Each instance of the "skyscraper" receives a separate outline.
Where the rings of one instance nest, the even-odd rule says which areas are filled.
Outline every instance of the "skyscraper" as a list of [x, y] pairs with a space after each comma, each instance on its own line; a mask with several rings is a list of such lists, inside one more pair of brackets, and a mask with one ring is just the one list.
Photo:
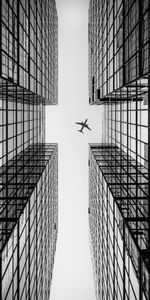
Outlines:
[[46, 103], [50, 104], [57, 104], [58, 98], [57, 92], [58, 72], [58, 21], [55, 0], [48, 1], [48, 0], [40, 1], [42, 0], [34, 1], [36, 0], [19, 1], [16, 0], [12, 1], [1, 1], [1, 29], [0, 33], [1, 39], [1, 68], [0, 72], [2, 77], [35, 94], [35, 96], [41, 96]]
[[150, 12], [149, 1], [102, 1], [90, 1], [89, 13], [89, 104], [99, 104], [104, 113], [103, 128], [103, 144], [90, 145], [89, 174], [89, 216], [93, 261], [97, 294], [97, 299], [150, 299], [150, 213], [149, 200], [150, 194], [149, 159], [149, 101], [150, 97], [149, 78], [150, 71], [149, 66], [149, 34], [150, 30], [149, 21]]
[[45, 144], [45, 104], [57, 104], [58, 100], [58, 19], [55, 1], [20, 1], [13, 1], [0, 1], [0, 35], [1, 39], [0, 56], [0, 168], [0, 290], [0, 299], [49, 299], [52, 274], [56, 246], [58, 221], [58, 144]]

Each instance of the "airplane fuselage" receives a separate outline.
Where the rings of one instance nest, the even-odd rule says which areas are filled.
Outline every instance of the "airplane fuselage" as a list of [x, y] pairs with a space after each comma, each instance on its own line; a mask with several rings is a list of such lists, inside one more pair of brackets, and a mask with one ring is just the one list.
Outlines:
[[76, 122], [76, 124], [81, 125], [81, 129], [79, 130], [78, 131], [82, 133], [83, 133], [83, 129], [86, 128], [89, 130], [91, 130], [87, 123], [88, 118], [87, 120], [86, 118], [85, 122]]

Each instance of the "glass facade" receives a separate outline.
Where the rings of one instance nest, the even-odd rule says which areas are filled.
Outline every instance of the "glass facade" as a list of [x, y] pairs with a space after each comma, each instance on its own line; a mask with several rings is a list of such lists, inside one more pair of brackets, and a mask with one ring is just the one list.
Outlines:
[[0, 81], [0, 166], [6, 163], [7, 165], [8, 160], [17, 155], [18, 153], [34, 143], [44, 143], [45, 139], [45, 107], [42, 102], [40, 97], [36, 96], [30, 92], [30, 93], [14, 84], [1, 78]]
[[[89, 218], [91, 238], [93, 253], [93, 260], [95, 276], [95, 281], [97, 289], [97, 299], [132, 299], [149, 299], [149, 265], [150, 261], [149, 254], [149, 239], [148, 232], [149, 228], [148, 207], [148, 199], [147, 190], [148, 182], [147, 169], [140, 165], [136, 169], [136, 161], [131, 157], [127, 158], [127, 154], [112, 144], [94, 144], [90, 146], [90, 162], [89, 166], [90, 170], [89, 205]], [[138, 176], [138, 186], [136, 182]]]
[[[133, 94], [132, 98], [136, 96], [136, 92], [135, 85], [145, 85], [145, 79], [148, 78], [149, 70], [149, 0], [143, 0], [140, 1], [136, 0], [131, 1], [129, 0], [105, 0], [107, 1], [99, 0], [91, 0], [89, 7], [89, 86], [89, 100], [90, 104], [94, 103], [99, 104], [109, 101], [113, 98], [119, 100], [121, 92], [121, 97], [127, 98], [128, 96], [124, 87], [128, 85]], [[140, 82], [143, 77], [144, 82]]]
[[103, 112], [103, 133], [102, 144], [96, 145], [90, 145], [89, 174], [89, 217], [92, 251], [97, 299], [129, 299], [148, 300], [150, 296], [150, 223], [150, 168], [149, 164], [150, 158], [150, 116], [149, 112], [150, 94], [150, 66], [149, 62], [150, 44], [150, 28], [149, 24], [150, 12], [149, 1], [144, 0], [140, 1], [118, 0], [113, 1], [91, 0], [89, 7], [89, 104], [98, 104]]
[[38, 299], [49, 300], [50, 290], [56, 245], [58, 225], [58, 144], [45, 144], [45, 104], [57, 104], [58, 100], [58, 20], [55, 0], [34, 1], [10, 0], [5, 1], [1, 0], [0, 5], [0, 118], [0, 299], [23, 299]]
[[25, 0], [27, 1], [19, 0], [9, 1], [2, 0], [0, 4], [0, 38], [1, 42], [0, 57], [0, 76], [32, 92], [36, 95], [41, 96], [47, 104], [57, 104], [58, 100], [58, 88], [57, 84], [58, 80], [58, 19], [55, 1], [44, 0]]
[[58, 171], [57, 160], [57, 144], [34, 144], [9, 161], [9, 165], [3, 165], [1, 168], [1, 174], [2, 182], [0, 194], [0, 219], [1, 223], [0, 228], [1, 276], [0, 280], [1, 286], [0, 293], [0, 299], [49, 299], [50, 294], [50, 290], [56, 245], [58, 220], [58, 205], [57, 201], [58, 195], [57, 187], [58, 189], [57, 176]]

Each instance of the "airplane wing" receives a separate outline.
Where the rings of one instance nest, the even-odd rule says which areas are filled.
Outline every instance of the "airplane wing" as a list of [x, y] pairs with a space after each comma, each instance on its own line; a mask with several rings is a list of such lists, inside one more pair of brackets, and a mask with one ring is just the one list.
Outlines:
[[86, 124], [86, 128], [90, 130], [92, 129], [87, 125]]
[[74, 123], [82, 126], [82, 123], [78, 122], [76, 122]]

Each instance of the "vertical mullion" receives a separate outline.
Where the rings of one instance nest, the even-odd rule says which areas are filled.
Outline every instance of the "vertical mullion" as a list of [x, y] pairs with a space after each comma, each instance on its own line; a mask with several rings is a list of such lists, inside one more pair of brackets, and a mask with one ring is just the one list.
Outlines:
[[127, 299], [126, 298], [126, 257], [125, 252], [126, 254], [125, 245], [125, 223], [123, 220], [123, 300]]
[[30, 300], [30, 201], [28, 201], [28, 296]]
[[0, 257], [0, 299], [2, 299], [2, 254]]
[[19, 275], [20, 271], [20, 265], [19, 267], [20, 261], [20, 257], [19, 259], [20, 254], [19, 251], [20, 253], [19, 248], [20, 248], [19, 245], [20, 242], [19, 235], [20, 221], [18, 221], [17, 226], [17, 300], [20, 300], [20, 279], [19, 281], [20, 273]]
[[[149, 41], [148, 46], [148, 54], [149, 52], [148, 61], [148, 94], [148, 217], [150, 221], [150, 2], [149, 0], [148, 11], [148, 37]], [[150, 248], [150, 222], [148, 222], [148, 251]], [[148, 291], [150, 296], [150, 276], [149, 274], [149, 278], [148, 282], [149, 284], [149, 288]], [[150, 257], [149, 260], [150, 262]]]
[[[0, 39], [2, 42], [2, 1], [0, 1]], [[2, 44], [0, 41], [0, 75], [2, 78]]]
[[26, 0], [28, 1], [28, 87], [29, 91], [31, 90], [30, 83], [30, 75], [31, 77], [30, 68], [30, 61], [31, 57], [30, 52], [30, 1]]
[[[129, 125], [130, 127], [129, 118], [129, 96], [130, 98], [128, 87], [127, 88], [127, 96], [126, 94], [127, 98], [127, 117], [126, 115], [127, 119], [126, 123], [127, 129], [127, 187], [129, 183], [130, 170], [129, 167], [130, 162], [129, 157]], [[129, 216], [129, 211], [130, 209], [129, 204], [128, 202], [130, 201], [127, 201], [127, 216]]]
[[[123, 0], [122, 4], [123, 2], [123, 86], [125, 86], [126, 82], [126, 75], [125, 60], [125, 0]], [[131, 0], [127, 0], [129, 1]], [[129, 33], [129, 30], [128, 31]]]
[[[8, 187], [8, 161], [9, 157], [8, 152], [8, 106], [9, 108], [8, 103], [8, 82], [6, 82], [6, 199], [7, 197], [6, 204], [6, 218], [8, 218], [8, 205], [9, 201], [8, 196], [9, 196]], [[6, 232], [7, 234], [7, 229], [8, 223], [6, 220]]]
[[[148, 13], [148, 26], [149, 30], [148, 32], [149, 44], [148, 52], [149, 54], [148, 59], [149, 59], [148, 63], [149, 67], [148, 84], [148, 196], [149, 202], [148, 200], [149, 205], [148, 210], [148, 217], [150, 220], [150, 2], [149, 0]], [[149, 221], [149, 226], [148, 245], [148, 249], [150, 249], [150, 223]], [[149, 288], [150, 286], [150, 281], [149, 283]]]
[[139, 42], [138, 40], [139, 44], [139, 76], [142, 76], [143, 74], [144, 68], [143, 70], [144, 65], [143, 64], [142, 51], [144, 51], [143, 46], [144, 44], [143, 29], [144, 20], [143, 15], [143, 0], [138, 0], [139, 16], [139, 25], [138, 23], [139, 29], [138, 28], [139, 34]]
[[[14, 150], [15, 158], [15, 164], [14, 168], [16, 176], [14, 177], [16, 177], [15, 180], [16, 188], [15, 186], [16, 190], [16, 194], [17, 192], [17, 173], [18, 175], [17, 168], [17, 149], [18, 141], [17, 143], [18, 135], [18, 123], [17, 125], [18, 121], [18, 111], [17, 98], [17, 94], [18, 88], [16, 85], [15, 90], [15, 102], [16, 106], [15, 104], [16, 108], [15, 106], [16, 110], [16, 121], [15, 119], [16, 123], [16, 133], [15, 148], [15, 152]], [[15, 208], [16, 218], [17, 216], [17, 200], [16, 198], [15, 204]]]
[[37, 202], [38, 196], [38, 186], [36, 186], [35, 196], [36, 194], [35, 208], [36, 212], [35, 210], [35, 215], [36, 221], [35, 219], [36, 225], [35, 223], [36, 227], [35, 231], [36, 239], [36, 250], [35, 248], [36, 256], [36, 272], [35, 270], [36, 274], [35, 276], [36, 278], [36, 283], [35, 281], [36, 287], [35, 294], [37, 300], [38, 298], [38, 274], [37, 276], [38, 268], [37, 263], [38, 263], [37, 259], [38, 255], [38, 222], [37, 218], [38, 212], [38, 203], [37, 205], [38, 200]]
[[19, 12], [20, 0], [18, 0], [17, 3], [17, 83], [19, 86], [20, 82], [20, 71], [19, 73], [20, 67], [19, 68], [20, 63], [20, 43], [19, 45], [20, 39], [20, 31], [19, 33], [20, 25], [20, 14]]

